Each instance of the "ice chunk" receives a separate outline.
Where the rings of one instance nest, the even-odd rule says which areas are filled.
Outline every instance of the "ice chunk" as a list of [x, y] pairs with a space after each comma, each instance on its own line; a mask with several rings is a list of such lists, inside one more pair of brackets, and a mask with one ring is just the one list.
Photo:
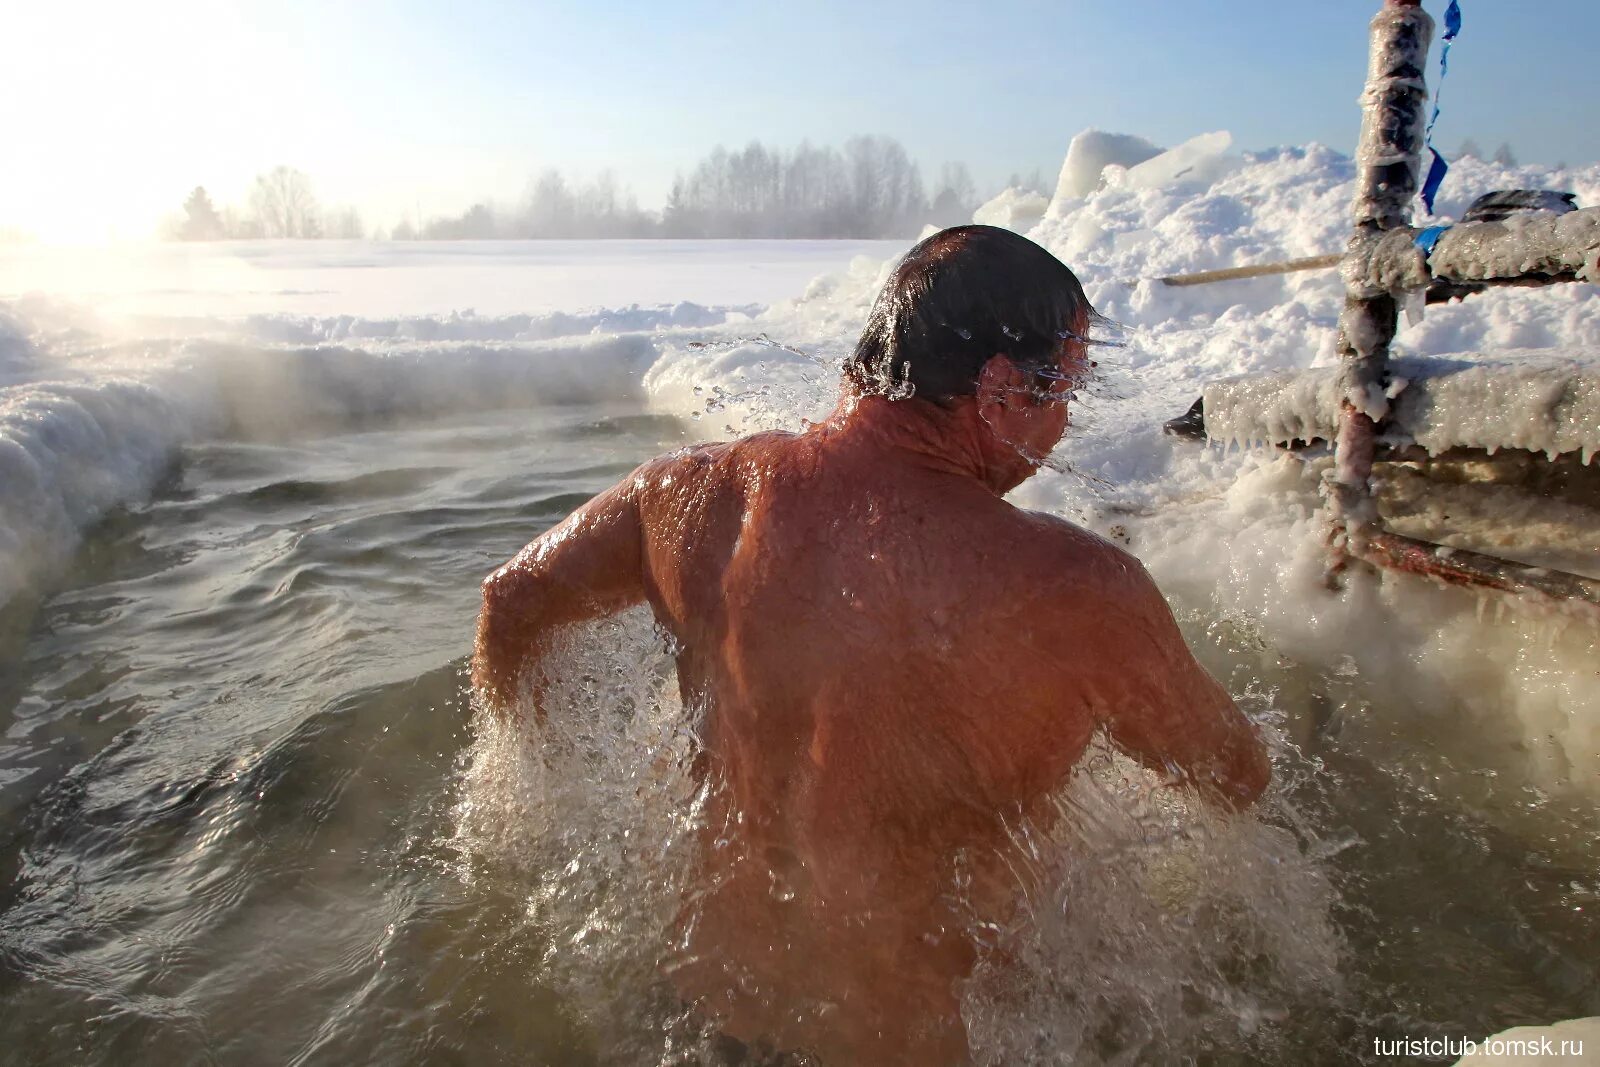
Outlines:
[[1129, 168], [1122, 184], [1129, 189], [1156, 189], [1182, 182], [1210, 184], [1239, 167], [1241, 161], [1225, 155], [1232, 142], [1231, 134], [1225, 130], [1199, 135], [1171, 149]]
[[1042, 195], [1033, 191], [1012, 187], [1006, 189], [976, 210], [973, 216], [974, 223], [1005, 228], [1020, 233], [1025, 233], [1034, 227], [1044, 216], [1050, 202]]
[[1133, 167], [1160, 154], [1162, 150], [1151, 142], [1137, 136], [1087, 129], [1073, 137], [1060, 172], [1051, 208], [1051, 214], [1060, 214], [1058, 206], [1086, 197], [1100, 186], [1102, 173], [1107, 165]]

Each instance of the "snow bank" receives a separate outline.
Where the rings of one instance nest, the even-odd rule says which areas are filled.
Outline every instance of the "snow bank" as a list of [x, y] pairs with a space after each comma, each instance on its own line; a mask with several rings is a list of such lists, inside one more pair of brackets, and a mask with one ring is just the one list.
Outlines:
[[47, 382], [0, 392], [0, 606], [21, 590], [49, 577], [76, 543], [80, 531], [114, 506], [143, 495], [167, 467], [175, 449], [191, 436], [194, 428], [191, 412], [159, 389], [140, 382], [113, 378], [91, 382]]
[[214, 437], [281, 438], [378, 421], [515, 407], [640, 400], [642, 381], [669, 338], [681, 346], [757, 308], [714, 308], [690, 304], [497, 317], [462, 314], [395, 318], [256, 316], [241, 320], [145, 317], [108, 324], [76, 307], [49, 300], [26, 300], [0, 312], [0, 606], [21, 590], [45, 583], [76, 545], [80, 532], [114, 507], [142, 500], [169, 468], [178, 449], [191, 440]]
[[543, 342], [419, 342], [375, 349], [352, 344], [274, 349], [204, 342], [187, 347], [183, 388], [191, 395], [207, 393], [197, 405], [208, 410], [212, 432], [239, 437], [286, 437], [310, 428], [334, 428], [371, 421], [520, 407], [638, 400], [640, 379], [660, 353], [651, 334], [627, 333]]
[[643, 307], [637, 304], [621, 308], [600, 308], [577, 312], [483, 316], [469, 310], [434, 316], [397, 316], [393, 317], [261, 315], [251, 316], [230, 330], [262, 341], [307, 344], [353, 340], [428, 341], [536, 341], [587, 334], [647, 331], [678, 327], [703, 327], [723, 324], [731, 314], [750, 316], [762, 310], [761, 304], [732, 307], [708, 307], [688, 301], [672, 305]]

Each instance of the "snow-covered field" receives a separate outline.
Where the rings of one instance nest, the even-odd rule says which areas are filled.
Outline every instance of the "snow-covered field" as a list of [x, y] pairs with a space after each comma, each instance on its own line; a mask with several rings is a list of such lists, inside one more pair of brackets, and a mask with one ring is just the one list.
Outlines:
[[238, 316], [250, 314], [396, 316], [501, 315], [682, 302], [737, 305], [770, 303], [796, 293], [815, 275], [836, 269], [855, 255], [892, 256], [896, 242], [835, 240], [462, 241], [453, 242], [279, 241], [62, 246], [0, 245], [0, 299], [43, 293], [83, 301], [104, 315]]

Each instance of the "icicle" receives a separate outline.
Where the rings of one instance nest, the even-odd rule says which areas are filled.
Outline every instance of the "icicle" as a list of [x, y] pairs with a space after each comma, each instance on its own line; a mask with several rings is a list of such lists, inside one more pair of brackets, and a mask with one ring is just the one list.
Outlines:
[[[1420, 325], [1424, 319], [1426, 290], [1419, 288], [1405, 291], [1401, 296], [1400, 303], [1405, 315], [1407, 326], [1412, 327]], [[1391, 397], [1395, 394], [1390, 392]]]

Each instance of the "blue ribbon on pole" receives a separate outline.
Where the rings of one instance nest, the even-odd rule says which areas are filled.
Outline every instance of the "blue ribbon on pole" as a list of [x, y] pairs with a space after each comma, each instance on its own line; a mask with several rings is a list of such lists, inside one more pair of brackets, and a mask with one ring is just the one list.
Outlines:
[[1462, 19], [1458, 0], [1451, 0], [1445, 14], [1445, 30], [1441, 55], [1439, 83], [1435, 91], [1434, 107], [1425, 132], [1425, 144], [1433, 158], [1420, 193], [1425, 207], [1429, 214], [1434, 213], [1434, 200], [1449, 168], [1448, 163], [1432, 144], [1433, 131], [1440, 114], [1439, 99], [1442, 92], [1442, 84], [1448, 69], [1448, 56], [1452, 42], [1460, 32]]
[[1430, 256], [1439, 240], [1450, 227], [1442, 225], [1436, 225], [1427, 228], [1418, 233], [1413, 243], [1422, 251], [1425, 257]]

